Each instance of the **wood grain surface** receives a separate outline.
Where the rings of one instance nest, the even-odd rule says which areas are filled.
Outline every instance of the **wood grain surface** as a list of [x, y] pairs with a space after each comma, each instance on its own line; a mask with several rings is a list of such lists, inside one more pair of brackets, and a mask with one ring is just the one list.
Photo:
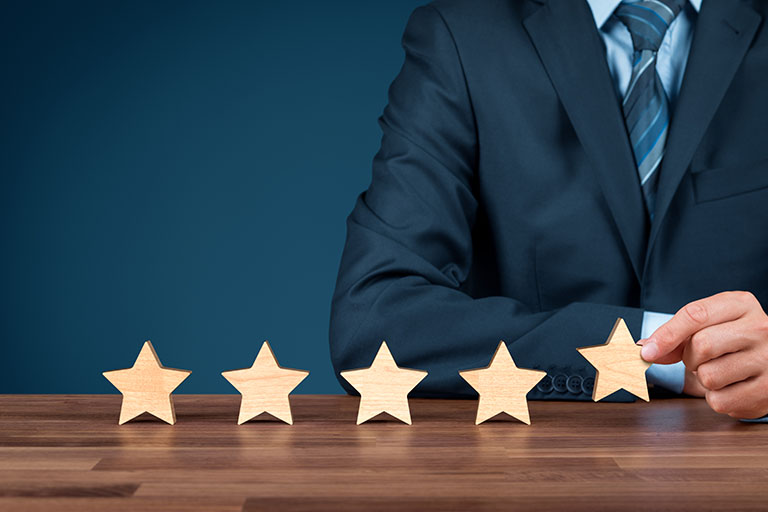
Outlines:
[[20, 510], [97, 511], [178, 511], [442, 510], [763, 510], [768, 508], [768, 425], [742, 423], [714, 413], [699, 399], [654, 399], [649, 403], [529, 402], [535, 422], [530, 427], [510, 418], [474, 425], [477, 401], [410, 399], [413, 424], [374, 420], [356, 426], [358, 397], [291, 395], [294, 425], [256, 419], [238, 427], [239, 396], [176, 396], [177, 424], [172, 426], [145, 415], [119, 427], [120, 396], [0, 396], [0, 511]]

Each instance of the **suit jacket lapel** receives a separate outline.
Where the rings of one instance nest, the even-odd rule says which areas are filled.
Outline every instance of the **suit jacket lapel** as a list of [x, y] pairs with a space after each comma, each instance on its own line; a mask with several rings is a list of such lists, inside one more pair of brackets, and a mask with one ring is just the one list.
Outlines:
[[550, 0], [524, 20], [524, 26], [533, 42], [581, 143], [589, 157], [638, 279], [640, 279], [645, 256], [648, 224], [634, 160], [619, 103], [606, 61], [604, 47], [586, 2], [570, 0]]
[[746, 52], [762, 17], [745, 2], [738, 0], [708, 0], [703, 2], [696, 24], [694, 36], [677, 105], [673, 111], [666, 151], [660, 170], [655, 213], [647, 248], [646, 263], [673, 197], [708, 126]]

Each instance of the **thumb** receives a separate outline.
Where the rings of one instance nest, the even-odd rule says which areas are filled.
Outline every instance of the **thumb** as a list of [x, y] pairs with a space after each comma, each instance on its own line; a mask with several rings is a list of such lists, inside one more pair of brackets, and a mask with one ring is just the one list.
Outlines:
[[645, 361], [660, 364], [672, 364], [681, 361], [685, 343], [681, 343], [670, 350], [658, 338], [651, 336], [650, 338], [638, 340], [638, 344], [642, 346], [641, 352], [641, 356]]

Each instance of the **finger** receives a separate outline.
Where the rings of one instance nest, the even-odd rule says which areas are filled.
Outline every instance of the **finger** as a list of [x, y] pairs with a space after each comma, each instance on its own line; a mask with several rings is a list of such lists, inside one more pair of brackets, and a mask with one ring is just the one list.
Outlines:
[[[653, 361], [654, 364], [674, 364], [683, 360], [683, 354], [685, 347], [685, 341], [679, 345], [671, 352], [662, 356], [656, 357]], [[643, 345], [656, 342], [655, 338], [650, 338], [642, 341], [646, 342]], [[640, 354], [642, 358], [649, 362], [651, 361], [647, 355], [643, 355], [643, 351], [641, 349]]]
[[754, 377], [726, 387], [720, 390], [708, 391], [705, 398], [710, 407], [716, 412], [728, 415], [735, 418], [749, 419], [762, 417], [768, 413], [768, 395], [764, 378], [758, 378]]
[[700, 365], [728, 353], [737, 352], [748, 347], [750, 343], [750, 339], [743, 328], [743, 323], [737, 320], [707, 327], [693, 334], [689, 340], [684, 346], [682, 359], [687, 369], [696, 372]]
[[[656, 364], [673, 364], [681, 361], [684, 352], [685, 342], [683, 342], [671, 352], [665, 355], [656, 358], [653, 362]], [[654, 342], [653, 337], [646, 342]], [[647, 362], [649, 360], [643, 356], [643, 357]], [[642, 350], [641, 353], [642, 356]]]
[[704, 397], [708, 390], [704, 387], [698, 379], [695, 373], [686, 370], [684, 378], [684, 385], [683, 392], [688, 395], [698, 397]]
[[719, 390], [733, 384], [761, 374], [765, 370], [759, 362], [759, 358], [755, 357], [750, 351], [741, 351], [724, 355], [700, 365], [696, 373], [698, 381], [707, 389], [713, 391]]
[[[671, 352], [654, 360], [654, 363], [659, 364], [673, 364], [681, 361], [684, 353], [684, 349], [686, 345], [689, 340], [685, 340], [684, 342], [677, 347]], [[655, 343], [656, 340], [652, 337], [646, 339], [642, 339], [637, 342], [638, 345], [643, 346], [650, 343]], [[642, 348], [641, 350], [641, 356], [642, 354]]]
[[746, 292], [724, 292], [689, 303], [678, 311], [671, 319], [656, 330], [645, 344], [641, 352], [642, 357], [647, 361], [654, 362], [671, 353], [695, 333], [706, 327], [737, 319], [744, 315], [753, 306], [754, 296]]

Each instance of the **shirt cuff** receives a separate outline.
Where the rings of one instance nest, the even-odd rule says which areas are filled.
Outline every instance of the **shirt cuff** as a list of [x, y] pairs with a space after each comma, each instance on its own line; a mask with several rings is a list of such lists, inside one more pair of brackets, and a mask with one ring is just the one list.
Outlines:
[[740, 421], [744, 422], [753, 423], [768, 423], [768, 415], [765, 416], [760, 418], [752, 419], [741, 419]]
[[[683, 392], [685, 377], [685, 365], [681, 362], [667, 365], [652, 364], [646, 372], [647, 381], [654, 386], [658, 386], [678, 394]], [[641, 338], [645, 339], [651, 336], [654, 331], [674, 316], [674, 315], [654, 312], [644, 311], [641, 332]]]

